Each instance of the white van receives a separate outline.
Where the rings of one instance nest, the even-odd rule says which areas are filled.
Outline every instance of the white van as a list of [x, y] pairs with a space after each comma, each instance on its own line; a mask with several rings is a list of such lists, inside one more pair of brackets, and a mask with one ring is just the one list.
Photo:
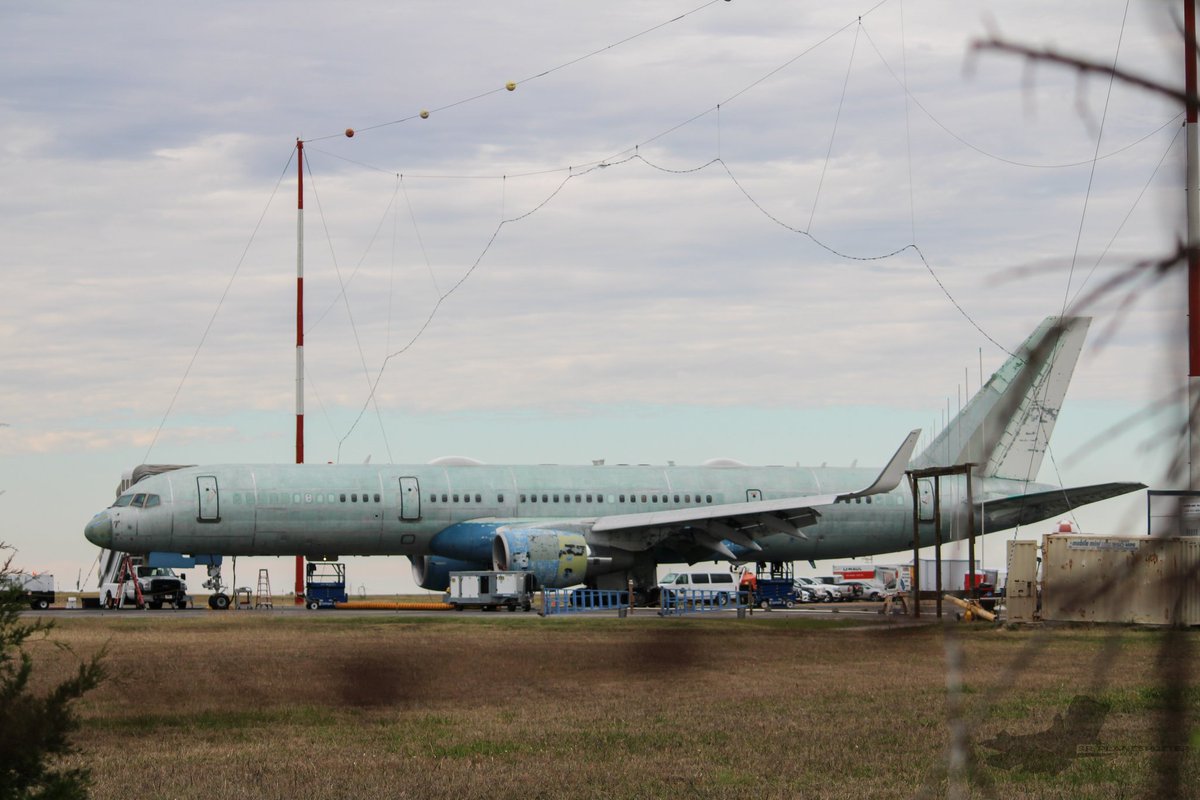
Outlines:
[[659, 592], [670, 590], [681, 590], [719, 592], [729, 593], [731, 599], [738, 590], [738, 583], [733, 573], [727, 572], [671, 572], [662, 578], [657, 585]]

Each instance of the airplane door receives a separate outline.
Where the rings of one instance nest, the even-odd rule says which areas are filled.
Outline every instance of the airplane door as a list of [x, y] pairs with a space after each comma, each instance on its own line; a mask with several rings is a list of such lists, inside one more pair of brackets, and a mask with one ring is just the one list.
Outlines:
[[762, 494], [761, 490], [755, 489], [748, 489], [746, 492], [746, 501], [751, 502], [760, 501], [762, 498]]
[[933, 487], [933, 479], [925, 478], [920, 478], [918, 482], [919, 506], [919, 520], [923, 522], [932, 522], [934, 518]]
[[220, 522], [217, 478], [214, 476], [197, 476], [198, 496], [198, 511], [197, 520], [201, 522]]
[[414, 521], [420, 519], [420, 494], [418, 481], [417, 477], [399, 477], [401, 497], [401, 510], [400, 519]]

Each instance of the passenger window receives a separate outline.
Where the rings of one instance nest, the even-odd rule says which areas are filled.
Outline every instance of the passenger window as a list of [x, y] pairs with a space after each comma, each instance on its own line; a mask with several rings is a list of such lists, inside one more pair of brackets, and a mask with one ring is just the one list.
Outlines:
[[530, 502], [534, 503], [538, 503], [538, 498], [536, 494], [530, 496]]
[[376, 503], [380, 503], [381, 501], [381, 495], [377, 493], [375, 494], [374, 495], [374, 502]]
[[347, 499], [346, 495], [343, 493], [344, 494], [340, 494], [340, 502], [345, 503]]
[[553, 501], [556, 503], [560, 502], [558, 494], [554, 494], [556, 495], [553, 495]]
[[674, 495], [673, 502], [676, 504], [680, 503], [680, 497], [678, 494]]
[[567, 494], [563, 496], [563, 502], [568, 503], [572, 502], [571, 501], [571, 495]]
[[431, 493], [430, 498], [430, 502], [434, 502], [435, 503], [437, 501], [437, 497], [436, 493]]
[[713, 500], [711, 495], [706, 495], [706, 503], [712, 504]]
[[299, 492], [293, 493], [292, 498], [292, 502], [296, 504], [301, 504], [301, 496]]
[[684, 502], [686, 503], [690, 503], [691, 502], [691, 498], [690, 494], [685, 494], [684, 498]]
[[626, 495], [623, 494], [619, 495], [619, 502], [624, 504], [625, 500], [625, 496]]
[[692, 576], [692, 582], [695, 584], [710, 584], [709, 576], [706, 574], [697, 574]]
[[591, 494], [587, 494], [586, 497], [586, 502], [588, 503], [592, 503], [593, 501], [593, 495]]
[[[319, 504], [323, 504], [324, 502], [325, 496], [318, 493], [315, 497], [315, 502]], [[248, 496], [246, 500], [249, 500]]]
[[541, 498], [543, 503], [545, 503], [549, 502], [548, 495], [546, 494], [542, 494]]
[[460, 501], [460, 497], [457, 493], [452, 495], [453, 502], [457, 503], [458, 502]]
[[481, 495], [477, 494], [475, 496], [475, 501], [476, 503], [480, 503], [482, 502], [481, 497]]
[[358, 497], [357, 493], [352, 493], [351, 496], [351, 502], [356, 502], [358, 501]]
[[448, 495], [444, 493], [441, 496], [441, 502], [446, 503], [448, 502]]
[[652, 502], [657, 503], [658, 501], [658, 495], [653, 495], [652, 498]]
[[523, 503], [527, 502], [527, 495], [523, 493], [519, 495], [519, 503]]
[[641, 497], [641, 501], [642, 503], [646, 503], [647, 501], [647, 497], [646, 495], [642, 495]]
[[581, 495], [577, 494], [575, 496], [575, 502], [580, 504], [581, 500]]
[[502, 493], [497, 495], [497, 503], [501, 503], [501, 505], [504, 501], [504, 496]]
[[312, 493], [305, 493], [304, 498], [304, 502], [310, 504], [313, 502], [313, 497]]

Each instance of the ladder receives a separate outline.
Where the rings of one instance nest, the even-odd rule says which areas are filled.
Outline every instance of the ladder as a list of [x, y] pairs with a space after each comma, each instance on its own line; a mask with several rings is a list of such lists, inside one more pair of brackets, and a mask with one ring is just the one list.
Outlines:
[[254, 608], [273, 608], [271, 589], [270, 587], [268, 570], [264, 568], [259, 568], [255, 603]]
[[124, 554], [120, 565], [118, 582], [118, 597], [116, 606], [118, 609], [123, 608], [126, 592], [126, 582], [131, 580], [134, 590], [136, 608], [141, 609], [145, 608], [145, 601], [130, 554]]

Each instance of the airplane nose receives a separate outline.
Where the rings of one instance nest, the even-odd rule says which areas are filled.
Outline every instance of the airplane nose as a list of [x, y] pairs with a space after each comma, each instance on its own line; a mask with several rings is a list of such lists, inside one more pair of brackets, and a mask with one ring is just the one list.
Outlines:
[[94, 544], [102, 548], [111, 549], [112, 541], [112, 523], [107, 511], [96, 514], [85, 527], [85, 538]]

